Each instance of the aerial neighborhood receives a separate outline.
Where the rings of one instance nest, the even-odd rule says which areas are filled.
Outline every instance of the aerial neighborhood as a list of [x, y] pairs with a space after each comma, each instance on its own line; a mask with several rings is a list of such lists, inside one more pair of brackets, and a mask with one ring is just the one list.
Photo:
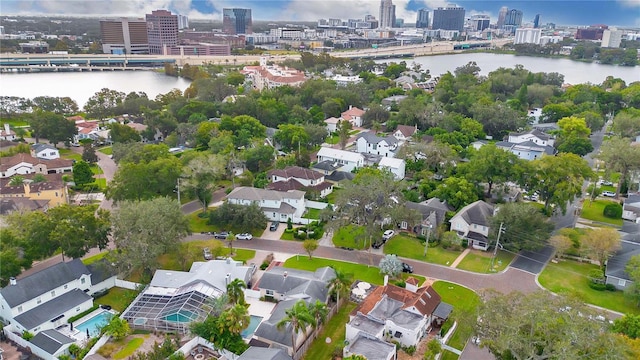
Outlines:
[[[99, 71], [157, 71], [153, 75], [185, 80], [186, 86], [151, 98], [143, 91], [122, 92], [105, 86], [81, 104], [66, 96], [0, 97], [0, 359], [235, 359], [239, 360], [556, 359], [640, 359], [640, 83], [604, 74], [602, 83], [567, 83], [559, 72], [535, 72], [517, 64], [486, 72], [473, 60], [440, 74], [402, 54], [403, 49], [450, 46], [452, 53], [486, 41], [509, 40], [499, 51], [554, 51], [593, 50], [602, 61], [627, 52], [611, 52], [604, 39], [623, 36], [622, 46], [638, 48], [638, 33], [619, 34], [615, 28], [601, 29], [602, 49], [578, 36], [547, 35], [548, 43], [521, 42], [540, 26], [522, 28], [522, 11], [503, 7], [497, 25], [477, 14], [466, 20], [461, 6], [417, 11], [416, 28], [409, 31], [396, 17], [392, 0], [380, 1], [380, 15], [358, 20], [321, 19], [316, 27], [252, 23], [251, 9], [225, 8], [221, 31], [190, 30], [186, 17], [158, 9], [142, 18], [101, 19], [102, 48], [92, 55], [130, 57], [119, 69], [107, 61]], [[69, 55], [39, 51], [36, 44], [16, 43], [23, 52], [34, 51], [40, 56]], [[145, 29], [143, 38], [126, 36], [120, 45], [114, 34]], [[13, 76], [38, 75], [29, 65], [19, 65]], [[78, 71], [83, 65], [59, 64], [55, 72]], [[151, 55], [176, 56], [154, 64], [143, 58]], [[272, 26], [264, 35], [252, 29]], [[378, 59], [388, 46], [396, 51]], [[325, 41], [300, 42], [322, 35]]]

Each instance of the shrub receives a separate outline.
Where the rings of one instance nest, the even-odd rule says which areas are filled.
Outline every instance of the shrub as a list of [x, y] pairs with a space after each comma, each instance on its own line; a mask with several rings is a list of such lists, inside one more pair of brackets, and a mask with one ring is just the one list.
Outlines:
[[22, 338], [27, 341], [30, 341], [34, 336], [34, 334], [29, 332], [25, 330], [22, 334]]
[[307, 239], [307, 233], [303, 231], [299, 231], [299, 230], [295, 232], [294, 231], [293, 237], [294, 235], [294, 238], [299, 240], [303, 240]]
[[414, 355], [416, 351], [416, 348], [413, 344], [412, 346], [402, 348], [408, 355]]
[[606, 205], [603, 211], [603, 215], [606, 217], [614, 219], [620, 219], [622, 215], [623, 210], [621, 205], [617, 203], [609, 203], [611, 204]]
[[98, 309], [99, 305], [98, 304], [94, 304], [91, 308], [81, 313], [71, 317], [68, 319], [68, 323], [71, 323], [87, 315], [97, 309]]
[[406, 284], [404, 280], [398, 280], [393, 282], [394, 284], [395, 285], [399, 287], [405, 288], [406, 286]]
[[287, 230], [291, 230], [293, 227], [292, 219], [290, 218], [288, 218], [287, 223]]
[[594, 269], [589, 272], [589, 278], [591, 282], [596, 283], [603, 284], [605, 280], [604, 273], [601, 269]]
[[601, 283], [594, 283], [593, 281], [589, 281], [589, 287], [593, 289], [598, 291], [602, 291], [606, 290], [606, 285]]
[[260, 265], [260, 269], [263, 270], [265, 270], [269, 265], [269, 263], [268, 262], [264, 262]]
[[617, 290], [615, 286], [612, 284], [605, 284], [605, 287], [607, 291], [615, 291]]
[[99, 354], [106, 358], [110, 358], [113, 353], [120, 348], [119, 347], [119, 346], [114, 343], [106, 343], [97, 351], [98, 353]]

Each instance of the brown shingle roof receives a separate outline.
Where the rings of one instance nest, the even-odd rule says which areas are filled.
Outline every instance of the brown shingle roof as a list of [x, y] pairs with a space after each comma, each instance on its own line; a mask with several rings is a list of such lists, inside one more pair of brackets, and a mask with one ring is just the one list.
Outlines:
[[401, 132], [405, 137], [411, 137], [416, 131], [416, 130], [415, 126], [403, 125], [398, 125], [396, 130]]
[[278, 169], [270, 171], [268, 175], [270, 178], [275, 175], [275, 176], [287, 178], [295, 178], [309, 180], [316, 180], [321, 179], [324, 175], [320, 173], [310, 169], [296, 166], [290, 166], [283, 169]]
[[53, 169], [73, 166], [73, 161], [65, 159], [57, 159], [49, 160], [36, 158], [28, 154], [21, 153], [10, 157], [6, 157], [2, 158], [0, 165], [0, 171], [5, 171], [14, 166], [22, 162], [28, 163], [32, 165], [42, 164], [46, 165], [48, 169]]

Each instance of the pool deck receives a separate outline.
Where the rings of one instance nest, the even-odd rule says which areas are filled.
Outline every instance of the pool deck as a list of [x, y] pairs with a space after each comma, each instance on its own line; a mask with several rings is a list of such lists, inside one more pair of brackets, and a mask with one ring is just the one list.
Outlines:
[[273, 310], [276, 305], [275, 303], [261, 301], [258, 299], [249, 297], [245, 297], [245, 301], [250, 305], [248, 310], [250, 315], [259, 316], [264, 319], [268, 319], [270, 317]]
[[99, 308], [77, 320], [73, 322], [74, 328], [75, 329], [71, 330], [70, 324], [65, 324], [68, 325], [56, 330], [61, 333], [71, 338], [76, 340], [78, 343], [83, 345], [88, 340], [85, 332], [82, 332], [76, 329], [76, 325], [80, 325], [94, 317], [103, 312], [109, 312], [115, 314], [114, 310], [107, 310]]

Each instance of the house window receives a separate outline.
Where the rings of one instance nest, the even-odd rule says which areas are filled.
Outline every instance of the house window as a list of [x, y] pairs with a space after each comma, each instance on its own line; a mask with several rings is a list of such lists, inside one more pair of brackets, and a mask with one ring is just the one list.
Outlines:
[[401, 224], [401, 228], [403, 229], [407, 229], [408, 225], [406, 221], [402, 221]]
[[81, 278], [81, 284], [85, 284], [86, 279], [85, 278]]
[[58, 197], [58, 192], [55, 192], [55, 197]]
[[474, 224], [474, 229], [477, 229], [477, 224]]
[[40, 297], [38, 297], [37, 300], [37, 304], [40, 304], [42, 302]]
[[52, 297], [55, 297], [55, 291], [51, 291], [51, 293], [50, 293]]
[[618, 284], [618, 286], [625, 287], [626, 285], [626, 280], [624, 279], [619, 279]]
[[266, 290], [265, 293], [267, 295], [273, 296], [274, 295], [274, 291], [272, 290]]

